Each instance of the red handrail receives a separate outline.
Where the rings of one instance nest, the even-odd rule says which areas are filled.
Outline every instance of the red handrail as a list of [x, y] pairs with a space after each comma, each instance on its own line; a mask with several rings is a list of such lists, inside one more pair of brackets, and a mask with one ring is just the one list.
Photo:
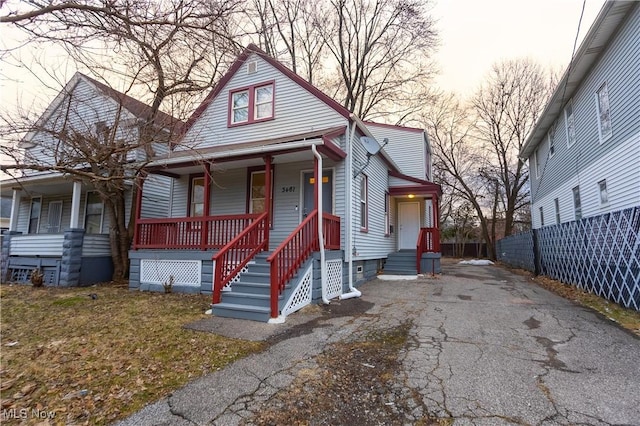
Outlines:
[[266, 260], [270, 263], [271, 305], [271, 317], [275, 319], [278, 315], [278, 297], [284, 289], [286, 282], [295, 274], [297, 270], [310, 255], [319, 248], [317, 217], [318, 217], [317, 210], [313, 210], [300, 224], [274, 251]]
[[236, 215], [151, 219], [137, 219], [136, 224], [136, 230], [133, 249], [218, 249], [223, 247], [232, 239], [259, 217], [259, 214], [240, 214]]
[[417, 245], [417, 259], [416, 257], [417, 272], [421, 274], [421, 258], [423, 253], [436, 253], [440, 252], [440, 237], [438, 228], [429, 227], [427, 228], [420, 228]]
[[227, 244], [217, 253], [212, 258], [215, 264], [212, 303], [216, 304], [220, 302], [221, 297], [220, 293], [222, 289], [233, 277], [237, 275], [248, 262], [260, 251], [267, 249], [265, 236], [268, 214], [265, 212], [260, 215], [250, 226], [246, 227], [243, 231]]

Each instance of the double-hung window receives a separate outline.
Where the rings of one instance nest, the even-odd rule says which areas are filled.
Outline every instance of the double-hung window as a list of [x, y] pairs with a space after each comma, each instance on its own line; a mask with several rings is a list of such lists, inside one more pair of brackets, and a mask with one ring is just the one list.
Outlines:
[[569, 101], [566, 107], [564, 112], [565, 118], [565, 127], [568, 147], [570, 147], [574, 144], [576, 139], [575, 130], [575, 117], [574, 117], [572, 101]]
[[368, 179], [367, 175], [362, 174], [362, 177], [360, 183], [360, 225], [362, 231], [368, 231]]
[[600, 205], [603, 206], [607, 205], [609, 202], [606, 179], [598, 182], [599, 191], [600, 197]]
[[38, 233], [40, 217], [42, 205], [42, 200], [41, 196], [36, 198], [32, 198], [30, 211], [28, 233], [33, 234]]
[[607, 140], [612, 134], [612, 128], [609, 97], [606, 81], [598, 90], [596, 93], [596, 106], [598, 117], [598, 126], [601, 142]]
[[229, 126], [232, 126], [268, 120], [274, 118], [274, 82], [271, 82], [262, 84], [251, 86], [230, 92]]
[[190, 203], [189, 206], [189, 217], [199, 217], [204, 215], [204, 203], [205, 199], [204, 186], [204, 177], [193, 177], [191, 180]]
[[389, 212], [390, 206], [390, 197], [389, 192], [385, 192], [385, 208], [384, 212], [385, 216], [384, 215], [385, 225], [385, 236], [389, 236], [390, 234], [390, 216]]
[[579, 186], [577, 186], [572, 189], [573, 194], [574, 208], [575, 216], [575, 220], [579, 220], [582, 218], [581, 213], [581, 202]]
[[85, 212], [85, 220], [84, 229], [87, 234], [98, 234], [102, 233], [102, 229], [104, 209], [104, 205], [97, 191], [89, 191], [87, 194]]

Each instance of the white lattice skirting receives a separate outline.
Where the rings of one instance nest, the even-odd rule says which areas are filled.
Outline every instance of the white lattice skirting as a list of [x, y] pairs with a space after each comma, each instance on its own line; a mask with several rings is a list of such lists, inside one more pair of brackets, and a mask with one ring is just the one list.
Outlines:
[[282, 309], [281, 314], [284, 317], [308, 305], [312, 302], [312, 287], [313, 277], [312, 264], [310, 264], [296, 288], [292, 293], [284, 308]]
[[342, 285], [342, 262], [341, 258], [336, 260], [328, 260], [325, 262], [326, 266], [327, 280], [326, 284], [327, 288], [327, 293], [326, 295], [327, 299], [331, 299], [337, 297], [341, 295], [343, 286]]
[[195, 286], [200, 287], [201, 283], [201, 261], [197, 260], [164, 260], [142, 259], [140, 266], [140, 282], [147, 284], [163, 284], [168, 282], [172, 275], [174, 285], [189, 286]]

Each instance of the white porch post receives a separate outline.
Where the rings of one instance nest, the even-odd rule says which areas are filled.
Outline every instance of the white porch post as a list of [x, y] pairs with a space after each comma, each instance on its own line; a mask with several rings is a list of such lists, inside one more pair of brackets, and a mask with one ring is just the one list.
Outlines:
[[12, 198], [11, 213], [10, 218], [9, 231], [17, 231], [18, 218], [19, 208], [21, 197], [21, 190], [18, 188], [14, 188], [13, 191]]
[[81, 182], [77, 181], [73, 181], [73, 185], [72, 204], [71, 208], [70, 229], [76, 229], [80, 228], [80, 202], [82, 186]]

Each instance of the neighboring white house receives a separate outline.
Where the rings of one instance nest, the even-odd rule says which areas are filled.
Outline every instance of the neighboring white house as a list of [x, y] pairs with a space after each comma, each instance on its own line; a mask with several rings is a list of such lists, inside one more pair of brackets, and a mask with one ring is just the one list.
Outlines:
[[[28, 282], [31, 272], [37, 268], [44, 274], [45, 284], [63, 286], [86, 285], [111, 279], [112, 269], [109, 230], [111, 220], [91, 182], [78, 177], [72, 178], [53, 171], [25, 171], [17, 178], [0, 181], [1, 196], [11, 198], [8, 230], [2, 238], [2, 280]], [[147, 118], [150, 110], [148, 106], [81, 73], [76, 73], [51, 103], [20, 143], [28, 162], [52, 167], [65, 161], [70, 155], [83, 155], [55, 137], [63, 128], [68, 135], [74, 132], [100, 139], [101, 132], [117, 127], [116, 139], [137, 142], [140, 121]], [[142, 205], [142, 216], [149, 217], [155, 215], [166, 216], [171, 179], [157, 176], [154, 190], [147, 193], [147, 199]], [[156, 122], [162, 123], [163, 129], [175, 125], [178, 121], [161, 112]], [[168, 152], [167, 142], [155, 144], [156, 152]], [[126, 201], [126, 212], [131, 210], [132, 202], [130, 195]], [[137, 150], [128, 153], [130, 161], [136, 160]]]
[[559, 83], [551, 99], [520, 153], [520, 157], [529, 160], [531, 195], [531, 212], [533, 229], [640, 206], [640, 1], [608, 1], [604, 5]]
[[[213, 293], [214, 314], [262, 320], [283, 316], [311, 302], [358, 293], [353, 286], [384, 269], [414, 274], [425, 267], [439, 268], [437, 209], [440, 186], [431, 182], [431, 161], [429, 144], [424, 130], [366, 123], [254, 45], [248, 46], [186, 124], [184, 136], [170, 153], [156, 158], [147, 168], [150, 175], [159, 174], [173, 179], [170, 213], [163, 219], [138, 219], [131, 257], [130, 289], [159, 290], [171, 281], [174, 290]], [[405, 259], [393, 259], [402, 248]], [[153, 185], [144, 183], [142, 194]]]

